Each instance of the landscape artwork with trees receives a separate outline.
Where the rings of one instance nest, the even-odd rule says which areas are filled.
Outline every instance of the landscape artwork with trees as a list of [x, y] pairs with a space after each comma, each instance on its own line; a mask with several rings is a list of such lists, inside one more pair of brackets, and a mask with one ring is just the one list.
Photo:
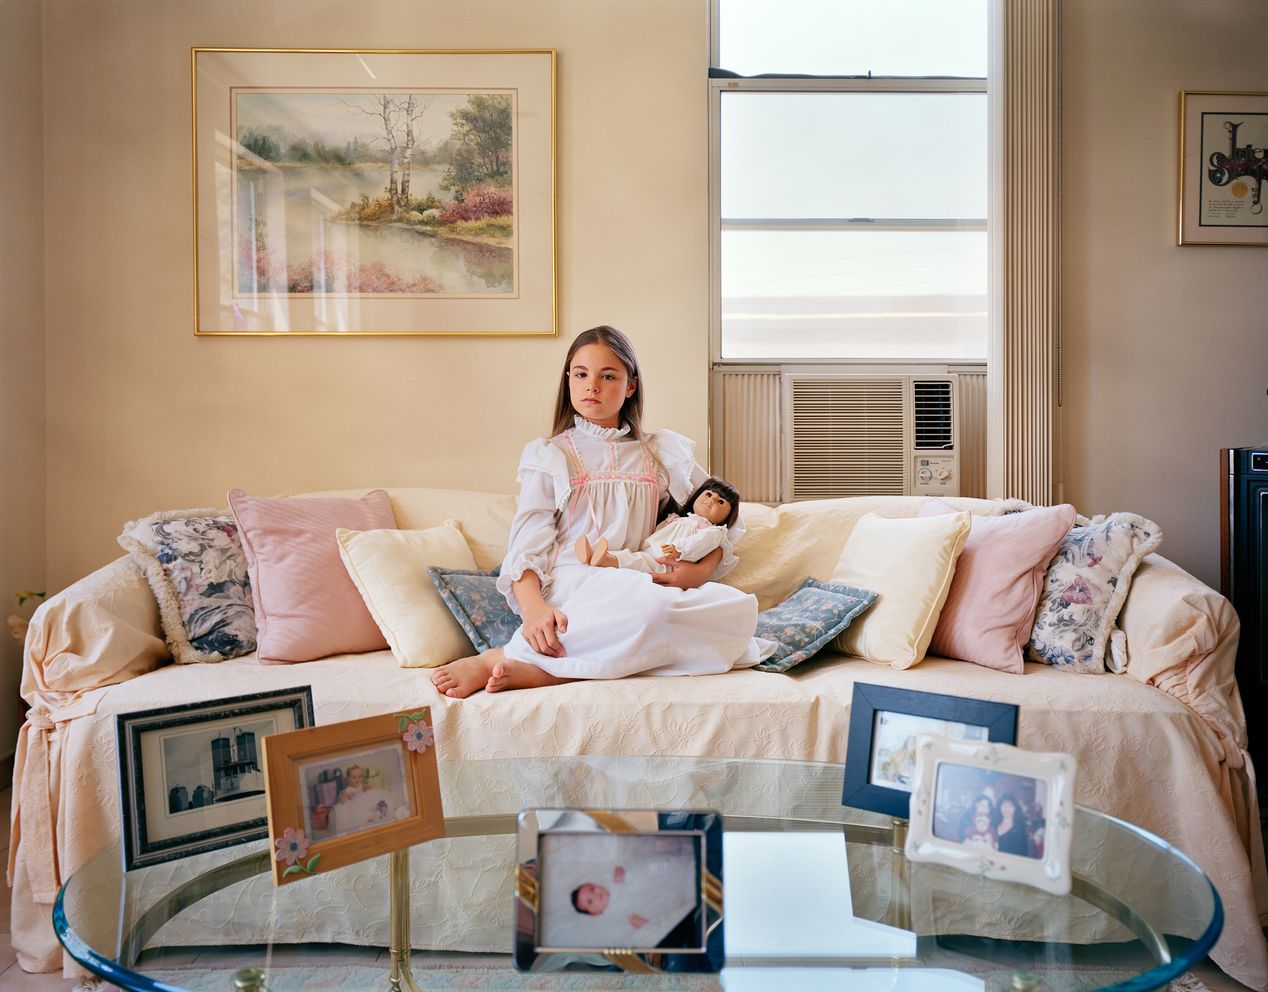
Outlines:
[[234, 281], [236, 294], [498, 298], [517, 294], [516, 95], [514, 90], [469, 91], [410, 89], [376, 92], [363, 89], [240, 89], [233, 91], [232, 134]]

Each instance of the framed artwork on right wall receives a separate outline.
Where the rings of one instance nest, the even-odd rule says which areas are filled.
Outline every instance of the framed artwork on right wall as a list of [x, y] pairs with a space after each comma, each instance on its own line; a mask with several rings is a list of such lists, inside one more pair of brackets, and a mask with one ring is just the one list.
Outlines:
[[1268, 246], [1268, 214], [1265, 210], [1265, 182], [1268, 178], [1268, 93], [1193, 90], [1180, 92], [1180, 147], [1177, 243], [1181, 245], [1231, 245]]

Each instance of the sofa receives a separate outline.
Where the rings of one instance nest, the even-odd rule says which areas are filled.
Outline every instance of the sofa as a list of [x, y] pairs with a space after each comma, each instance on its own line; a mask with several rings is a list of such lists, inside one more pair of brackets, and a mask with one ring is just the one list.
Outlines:
[[[1211, 956], [1230, 975], [1255, 989], [1268, 987], [1268, 949], [1260, 926], [1268, 920], [1268, 884], [1243, 712], [1233, 674], [1239, 623], [1229, 602], [1167, 559], [1150, 554], [1137, 570], [1118, 620], [1127, 651], [1121, 674], [1083, 675], [1029, 662], [1020, 676], [933, 655], [904, 671], [826, 650], [785, 674], [748, 670], [695, 678], [631, 678], [453, 699], [438, 694], [424, 670], [399, 667], [389, 651], [334, 656], [296, 665], [260, 665], [252, 654], [216, 664], [172, 664], [152, 592], [128, 557], [118, 558], [53, 596], [34, 615], [25, 648], [21, 693], [31, 708], [17, 742], [8, 879], [12, 888], [12, 941], [23, 969], [50, 971], [65, 963], [50, 924], [51, 909], [59, 884], [120, 831], [115, 714], [250, 692], [311, 684], [318, 725], [427, 704], [432, 708], [447, 813], [480, 814], [515, 796], [530, 804], [545, 797], [520, 765], [516, 782], [498, 780], [499, 759], [565, 755], [722, 756], [844, 762], [852, 691], [856, 681], [1012, 703], [1020, 706], [1016, 742], [1024, 748], [1070, 751], [1079, 761], [1076, 801], [1140, 825], [1176, 845], [1208, 872], [1223, 900], [1226, 927]], [[926, 505], [923, 497], [873, 497], [743, 508], [748, 530], [737, 567], [724, 581], [756, 595], [763, 610], [787, 598], [806, 577], [827, 579], [854, 525], [865, 514], [914, 518]], [[509, 949], [507, 852], [467, 850], [465, 879], [447, 879], [426, 892], [444, 908], [414, 931], [416, 945], [503, 951]], [[435, 489], [389, 489], [397, 527], [417, 530], [456, 520], [480, 570], [500, 563], [516, 502], [513, 496]], [[209, 901], [189, 909], [159, 934], [161, 941], [262, 940], [270, 911], [271, 883], [262, 876], [236, 895], [231, 913]], [[386, 906], [347, 883], [296, 922], [292, 939], [357, 943], [386, 940]], [[245, 852], [239, 847], [146, 869], [149, 885], [162, 886]], [[991, 517], [1011, 508], [1000, 501], [951, 499], [950, 508]], [[431, 867], [415, 849], [415, 878], [429, 879]]]

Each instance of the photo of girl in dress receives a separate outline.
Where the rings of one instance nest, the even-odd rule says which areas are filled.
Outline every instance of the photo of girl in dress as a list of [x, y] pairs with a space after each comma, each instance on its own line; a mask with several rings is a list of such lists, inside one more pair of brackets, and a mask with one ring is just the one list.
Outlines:
[[933, 815], [933, 833], [937, 838], [1031, 859], [1042, 859], [1044, 827], [1046, 822], [1047, 783], [1033, 778], [943, 762], [938, 766]]
[[299, 773], [305, 804], [305, 829], [312, 841], [321, 841], [403, 819], [411, 815], [403, 750], [400, 746], [387, 746], [328, 758], [299, 767]]

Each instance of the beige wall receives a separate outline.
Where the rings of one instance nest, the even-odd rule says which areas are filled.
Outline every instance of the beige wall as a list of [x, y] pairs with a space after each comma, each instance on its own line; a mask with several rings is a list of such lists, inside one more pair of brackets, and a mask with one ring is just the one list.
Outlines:
[[[706, 441], [707, 181], [704, 3], [679, 0], [494, 0], [476, 5], [459, 0], [413, 5], [354, 0], [196, 3], [189, 0], [45, 0], [47, 252], [47, 347], [57, 359], [48, 386], [48, 582], [59, 587], [115, 555], [114, 535], [125, 520], [161, 508], [219, 503], [230, 485], [262, 493], [383, 484], [444, 485], [510, 491], [517, 452], [525, 439], [544, 430], [557, 365], [571, 333], [604, 320], [632, 332], [647, 368], [650, 423], [675, 427]], [[188, 46], [372, 46], [556, 48], [559, 54], [560, 340], [194, 339], [190, 328]], [[1263, 89], [1260, 42], [1268, 32], [1268, 7], [1257, 1], [1067, 0], [1064, 7], [1066, 401], [1060, 462], [1066, 497], [1090, 513], [1129, 508], [1155, 518], [1168, 534], [1163, 550], [1210, 583], [1218, 580], [1216, 457], [1219, 446], [1268, 440], [1265, 377], [1268, 250], [1173, 246], [1177, 93], [1182, 87]]]
[[[407, 5], [379, 0], [199, 2], [184, 0], [47, 0], [45, 50], [50, 124], [46, 154], [49, 352], [56, 357], [48, 395], [48, 581], [61, 586], [120, 553], [113, 541], [123, 521], [163, 508], [220, 504], [229, 486], [262, 493], [380, 485], [431, 485], [513, 492], [515, 463], [524, 441], [548, 430], [557, 371], [571, 335], [605, 321], [631, 333], [646, 369], [649, 426], [671, 426], [705, 443], [707, 396], [707, 197], [706, 4], [701, 0], [485, 0], [445, 0]], [[527, 340], [419, 339], [196, 339], [192, 333], [188, 50], [194, 45], [264, 47], [556, 48], [558, 52], [558, 203], [561, 338]]]
[[1268, 442], [1268, 248], [1175, 246], [1178, 93], [1183, 89], [1268, 90], [1264, 46], [1268, 33], [1268, 6], [1258, 0], [1163, 2], [1155, 0], [1064, 0], [1063, 41], [1066, 391], [1061, 458], [1066, 497], [1088, 513], [1133, 510], [1159, 522], [1165, 534], [1161, 551], [1213, 586], [1219, 583], [1218, 448]]
[[[41, 10], [39, 0], [3, 0], [0, 4], [0, 160], [0, 528], [0, 619], [16, 607], [13, 591], [42, 588], [45, 580], [44, 513], [45, 475], [44, 240], [43, 207]], [[17, 729], [17, 706], [21, 659], [20, 645], [9, 636], [7, 625], [0, 628], [0, 760], [13, 752]]]

